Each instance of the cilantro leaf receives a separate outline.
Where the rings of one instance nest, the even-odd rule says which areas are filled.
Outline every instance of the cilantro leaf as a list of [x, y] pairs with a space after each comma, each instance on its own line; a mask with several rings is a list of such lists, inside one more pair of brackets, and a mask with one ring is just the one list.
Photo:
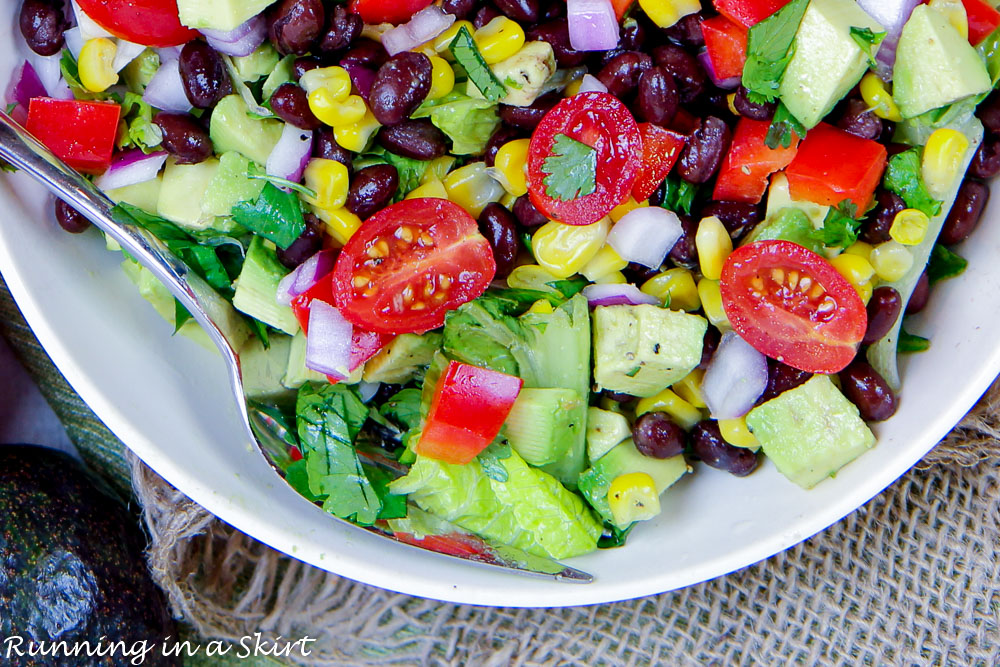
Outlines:
[[469, 78], [488, 101], [497, 102], [507, 96], [507, 90], [503, 83], [498, 79], [483, 58], [476, 45], [469, 30], [463, 26], [458, 32], [448, 48], [457, 62], [465, 69]]
[[313, 199], [317, 198], [317, 193], [313, 190], [300, 183], [297, 183], [284, 178], [267, 174], [265, 170], [260, 167], [253, 162], [249, 162], [247, 173], [248, 178], [254, 180], [263, 180], [280, 188], [287, 188], [293, 190]]
[[543, 179], [547, 196], [560, 201], [569, 201], [594, 193], [596, 188], [597, 153], [593, 148], [564, 134], [557, 134], [554, 139], [550, 156], [544, 160], [542, 170], [546, 175]]
[[771, 123], [765, 138], [765, 145], [772, 150], [780, 147], [789, 148], [793, 141], [793, 134], [801, 139], [806, 135], [806, 129], [791, 113], [784, 104], [779, 102]]
[[828, 247], [839, 247], [846, 248], [854, 244], [858, 238], [861, 222], [856, 218], [857, 212], [857, 206], [849, 200], [845, 200], [835, 207], [830, 207], [822, 227], [814, 232], [814, 237]]
[[263, 237], [272, 241], [282, 249], [286, 249], [301, 235], [305, 228], [304, 216], [297, 195], [283, 191], [268, 181], [257, 200], [240, 202], [232, 208], [232, 217], [236, 222]]
[[935, 244], [932, 250], [927, 269], [928, 278], [931, 285], [944, 280], [955, 277], [964, 272], [968, 264], [967, 260], [941, 244]]
[[546, 284], [548, 286], [557, 291], [567, 300], [571, 298], [584, 289], [590, 283], [585, 278], [581, 277], [576, 278], [553, 281]]
[[669, 175], [665, 180], [663, 187], [664, 189], [664, 195], [661, 207], [678, 213], [682, 212], [687, 215], [691, 214], [694, 202], [698, 192], [698, 186], [673, 175]]
[[897, 347], [898, 352], [903, 353], [916, 353], [926, 351], [930, 346], [930, 340], [926, 338], [909, 333], [904, 329], [900, 329]]
[[850, 29], [850, 35], [866, 55], [871, 67], [876, 67], [877, 65], [875, 58], [875, 47], [880, 45], [887, 35], [885, 31], [875, 33], [869, 27], [860, 28], [853, 25]]
[[912, 148], [892, 156], [889, 160], [883, 183], [885, 188], [900, 196], [909, 208], [917, 209], [932, 217], [938, 215], [941, 210], [942, 202], [932, 197], [923, 182], [921, 174], [921, 157], [919, 148]]
[[755, 103], [772, 102], [777, 94], [783, 74], [794, 53], [794, 39], [810, 0], [793, 0], [773, 15], [751, 27], [748, 34], [747, 61], [743, 71], [742, 82], [749, 92], [749, 99]]
[[421, 396], [421, 390], [411, 387], [400, 390], [379, 407], [379, 413], [388, 420], [406, 429], [415, 428], [419, 426], [421, 418], [420, 410]]

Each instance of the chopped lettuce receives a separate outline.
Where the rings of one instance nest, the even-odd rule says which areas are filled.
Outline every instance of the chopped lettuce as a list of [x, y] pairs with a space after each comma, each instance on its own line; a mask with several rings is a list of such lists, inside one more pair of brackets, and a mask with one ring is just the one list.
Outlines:
[[122, 71], [124, 82], [128, 91], [141, 95], [160, 67], [160, 58], [157, 52], [151, 48], [147, 48], [128, 64]]
[[472, 98], [457, 90], [441, 98], [425, 102], [412, 114], [411, 118], [420, 118], [429, 117], [432, 123], [448, 136], [452, 141], [452, 153], [460, 155], [482, 154], [488, 141], [500, 122], [496, 103], [483, 99]]

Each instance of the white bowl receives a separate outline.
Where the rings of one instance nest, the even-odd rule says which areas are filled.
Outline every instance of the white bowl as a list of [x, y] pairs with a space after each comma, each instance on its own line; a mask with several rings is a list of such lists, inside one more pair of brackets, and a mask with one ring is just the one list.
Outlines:
[[[803, 540], [855, 510], [909, 469], [962, 417], [1000, 371], [1000, 347], [994, 342], [1000, 322], [1000, 226], [991, 220], [999, 215], [994, 204], [973, 240], [959, 249], [971, 262], [965, 275], [936, 287], [927, 311], [907, 328], [932, 339], [931, 350], [907, 360], [904, 372], [904, 391], [897, 416], [877, 427], [878, 446], [808, 493], [790, 483], [769, 464], [743, 480], [702, 465], [663, 497], [663, 515], [635, 529], [625, 548], [597, 552], [568, 562], [596, 576], [592, 584], [576, 585], [509, 574], [394, 544], [339, 522], [306, 501], [279, 480], [261, 457], [252, 454], [237, 418], [221, 360], [185, 338], [172, 338], [170, 329], [143, 300], [118, 267], [120, 256], [106, 251], [98, 233], [75, 237], [60, 230], [51, 218], [51, 199], [27, 177], [17, 174], [0, 182], [0, 269], [25, 316], [56, 365], [104, 422], [146, 463], [188, 496], [235, 527], [296, 558], [352, 579], [412, 595], [470, 604], [536, 607], [579, 605], [621, 600], [667, 591], [719, 576], [768, 557]], [[17, 61], [12, 24], [1, 30], [0, 72], [10, 72]]]

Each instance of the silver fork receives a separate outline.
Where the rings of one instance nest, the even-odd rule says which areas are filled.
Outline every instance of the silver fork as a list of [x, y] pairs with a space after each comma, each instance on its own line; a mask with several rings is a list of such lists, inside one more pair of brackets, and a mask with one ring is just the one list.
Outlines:
[[[280, 475], [281, 471], [267, 452], [283, 452], [286, 447], [281, 426], [245, 394], [239, 353], [251, 335], [249, 327], [233, 307], [149, 232], [135, 224], [129, 216], [114, 209], [114, 204], [88, 180], [70, 168], [6, 114], [0, 111], [0, 157], [34, 178], [78, 211], [117, 242], [128, 254], [155, 275], [193, 316], [217, 347], [227, 366], [233, 392], [247, 433], [257, 450]], [[588, 583], [593, 579], [591, 575], [560, 563], [506, 546], [492, 545], [472, 535], [462, 535], [462, 555], [443, 551], [438, 541], [427, 542], [413, 536], [397, 539], [385, 525], [364, 527], [339, 519], [354, 526], [400, 543], [471, 562], [521, 573], [550, 577], [560, 581]], [[406, 468], [388, 459], [377, 459], [358, 452], [364, 462], [404, 474]]]

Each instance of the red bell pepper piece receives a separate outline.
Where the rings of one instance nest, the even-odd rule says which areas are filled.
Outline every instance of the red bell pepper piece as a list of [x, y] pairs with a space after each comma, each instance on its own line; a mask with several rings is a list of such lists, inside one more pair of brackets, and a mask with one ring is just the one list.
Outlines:
[[962, 0], [968, 18], [969, 40], [972, 45], [977, 45], [1000, 26], [1000, 12], [991, 5], [983, 0]]
[[723, 80], [741, 76], [746, 62], [748, 30], [743, 26], [737, 24], [722, 16], [718, 16], [702, 21], [702, 29], [706, 49], [717, 78]]
[[792, 0], [713, 0], [713, 4], [718, 12], [730, 20], [745, 27], [749, 28], [772, 15]]
[[858, 137], [822, 122], [810, 131], [799, 146], [797, 154], [786, 170], [791, 196], [795, 199], [806, 200], [825, 205], [837, 205], [849, 198], [857, 207], [859, 215], [867, 210], [886, 165], [887, 152], [885, 147], [877, 142]]
[[611, 3], [615, 11], [618, 21], [621, 22], [625, 14], [632, 5], [635, 0], [611, 0]]
[[465, 464], [472, 460], [496, 438], [520, 391], [523, 381], [517, 377], [451, 360], [436, 385], [427, 420], [415, 449], [415, 453], [453, 464]]
[[35, 97], [30, 100], [26, 128], [32, 135], [51, 150], [70, 167], [87, 174], [99, 174], [105, 172], [110, 165], [118, 128], [121, 108], [115, 103], [56, 99], [45, 97]]
[[679, 158], [680, 153], [686, 141], [686, 136], [650, 123], [638, 123], [643, 146], [643, 156], [639, 174], [633, 184], [632, 195], [637, 202], [645, 201], [651, 196], [665, 179]]
[[433, 0], [350, 0], [349, 9], [352, 13], [359, 14], [366, 24], [377, 24], [386, 22], [394, 24], [406, 23], [411, 18], [413, 14], [425, 8], [431, 4]]
[[734, 201], [752, 203], [759, 203], [768, 185], [768, 176], [785, 168], [791, 163], [798, 150], [799, 139], [796, 135], [789, 148], [768, 148], [764, 142], [771, 123], [741, 117], [734, 133], [730, 148], [721, 166], [712, 198], [719, 201]]

